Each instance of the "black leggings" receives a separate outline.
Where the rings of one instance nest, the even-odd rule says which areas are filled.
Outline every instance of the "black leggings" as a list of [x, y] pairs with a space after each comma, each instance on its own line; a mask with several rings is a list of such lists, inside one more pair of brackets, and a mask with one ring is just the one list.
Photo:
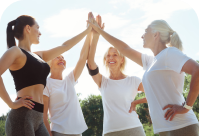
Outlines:
[[42, 104], [37, 103], [33, 101], [35, 104], [34, 106], [35, 108], [31, 110], [25, 107], [22, 107], [18, 109], [11, 109], [6, 120], [6, 136], [50, 136], [43, 122], [43, 112], [37, 108], [42, 109], [39, 107], [42, 107]]

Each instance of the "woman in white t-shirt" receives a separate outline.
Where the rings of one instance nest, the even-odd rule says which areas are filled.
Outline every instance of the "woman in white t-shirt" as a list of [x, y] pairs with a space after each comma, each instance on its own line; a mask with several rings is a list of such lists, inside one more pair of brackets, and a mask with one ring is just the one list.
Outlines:
[[[195, 101], [198, 96], [199, 90], [199, 64], [195, 61], [188, 57], [182, 53], [182, 43], [177, 33], [168, 25], [166, 21], [162, 20], [155, 20], [148, 26], [142, 38], [144, 42], [144, 48], [149, 48], [154, 54], [154, 56], [150, 56], [141, 53], [133, 49], [123, 42], [110, 35], [98, 27], [98, 25], [89, 22], [90, 25], [110, 43], [115, 47], [123, 54], [133, 61], [140, 65], [146, 70], [142, 80], [145, 92], [149, 107], [150, 115], [153, 123], [154, 133], [158, 133], [162, 136], [198, 136], [198, 121], [194, 113], [191, 109]], [[190, 90], [186, 102], [182, 94], [184, 81], [184, 72], [192, 75]]]
[[[72, 71], [64, 78], [62, 78], [62, 74], [66, 66], [66, 61], [65, 61], [63, 56], [59, 56], [55, 58], [49, 62], [51, 75], [47, 80], [47, 84], [45, 88], [43, 93], [44, 109], [44, 113], [43, 117], [44, 119], [44, 123], [50, 135], [51, 136], [81, 136], [81, 135], [87, 128], [77, 95], [74, 87], [77, 82], [78, 79], [81, 74], [86, 62], [88, 55], [90, 43], [91, 31], [87, 36], [81, 51], [79, 60], [78, 61], [73, 71]], [[51, 124], [49, 126], [48, 117], [48, 111], [49, 109], [50, 119]], [[93, 13], [89, 13], [89, 19], [93, 19], [94, 18], [92, 14]]]
[[[125, 67], [126, 61], [125, 57], [116, 49], [112, 47], [110, 47], [104, 56], [104, 63], [108, 70], [110, 74], [109, 79], [99, 73], [97, 66], [94, 61], [95, 52], [97, 44], [99, 38], [99, 34], [95, 31], [92, 31], [93, 33], [88, 59], [88, 64], [87, 66], [91, 75], [93, 79], [98, 86], [102, 96], [103, 107], [104, 111], [103, 130], [104, 136], [145, 136], [144, 130], [136, 112], [135, 111], [129, 112], [129, 110], [133, 101], [139, 90], [140, 91], [144, 91], [140, 78], [133, 76], [128, 76], [123, 73]], [[97, 22], [102, 29], [104, 26], [101, 25], [101, 17], [99, 15], [95, 18]]]

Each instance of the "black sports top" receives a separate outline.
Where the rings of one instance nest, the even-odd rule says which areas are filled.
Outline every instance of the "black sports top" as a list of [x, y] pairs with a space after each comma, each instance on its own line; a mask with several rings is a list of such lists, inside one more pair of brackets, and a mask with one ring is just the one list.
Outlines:
[[46, 84], [46, 80], [48, 75], [50, 71], [50, 68], [48, 64], [47, 63], [36, 58], [32, 55], [26, 51], [20, 48], [27, 57], [27, 59], [25, 64], [21, 69], [14, 71], [10, 71], [13, 77], [16, 89], [18, 91], [26, 87], [33, 85], [39, 84], [43, 84], [45, 88]]

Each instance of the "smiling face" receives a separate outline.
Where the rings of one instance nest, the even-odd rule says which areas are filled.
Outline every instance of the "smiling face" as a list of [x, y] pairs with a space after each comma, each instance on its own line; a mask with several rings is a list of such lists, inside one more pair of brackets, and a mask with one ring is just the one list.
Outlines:
[[55, 58], [50, 62], [50, 66], [51, 70], [56, 70], [54, 69], [62, 71], [66, 68], [66, 61], [65, 61], [63, 56], [61, 55]]
[[146, 48], [151, 48], [149, 49], [153, 48], [155, 42], [154, 33], [153, 33], [151, 28], [150, 27], [149, 25], [146, 30], [145, 28], [145, 33], [143, 34], [141, 38], [143, 39], [143, 47]]
[[106, 68], [107, 66], [109, 70], [117, 68], [121, 70], [122, 71], [123, 71], [125, 64], [125, 58], [117, 51], [118, 50], [112, 47], [110, 47], [104, 57], [104, 62], [106, 66]]
[[37, 22], [35, 20], [35, 24], [34, 25], [30, 27], [30, 34], [29, 32], [30, 36], [30, 39], [33, 44], [39, 44], [39, 38], [41, 35], [40, 31], [39, 30], [39, 26]]

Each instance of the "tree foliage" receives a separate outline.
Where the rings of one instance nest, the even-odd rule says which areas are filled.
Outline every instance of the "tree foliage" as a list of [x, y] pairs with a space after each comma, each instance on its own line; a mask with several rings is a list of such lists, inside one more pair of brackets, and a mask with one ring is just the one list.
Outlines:
[[81, 101], [81, 106], [84, 116], [85, 120], [87, 124], [88, 128], [83, 134], [83, 136], [102, 136], [103, 124], [103, 112], [102, 99], [100, 95], [96, 96], [94, 95], [90, 95], [89, 97]]

